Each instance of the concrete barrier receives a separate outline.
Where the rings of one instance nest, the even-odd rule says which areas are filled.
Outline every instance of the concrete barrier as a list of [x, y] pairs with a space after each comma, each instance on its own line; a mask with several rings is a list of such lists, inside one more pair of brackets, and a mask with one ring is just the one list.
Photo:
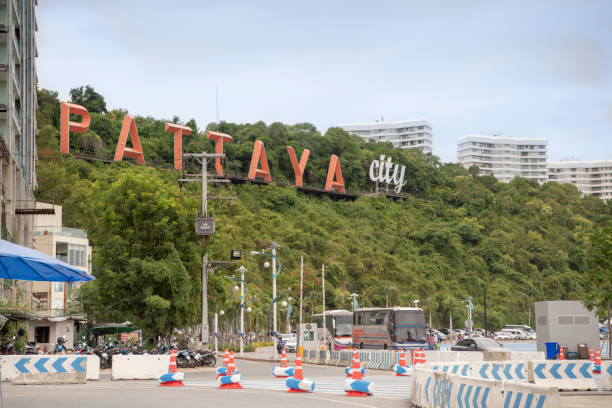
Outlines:
[[459, 351], [458, 350], [457, 355], [456, 361], [462, 361], [460, 362], [469, 361], [483, 361], [483, 354], [482, 352], [472, 351]]
[[425, 351], [426, 357], [426, 362], [450, 362], [457, 361], [457, 352], [453, 351]]
[[476, 362], [470, 364], [470, 376], [486, 379], [490, 379], [507, 381], [528, 382], [528, 366], [527, 362], [515, 361], [502, 361], [496, 362], [492, 361]]
[[157, 379], [163, 374], [167, 373], [169, 367], [170, 355], [113, 355], [111, 378], [113, 380], [140, 379]]
[[557, 408], [561, 406], [559, 392], [558, 388], [552, 387], [546, 387], [530, 384], [510, 382], [503, 381], [503, 392], [502, 397], [503, 407], [524, 408], [536, 407], [541, 408]]
[[555, 360], [541, 360], [537, 361], [528, 361], [528, 376], [529, 382], [544, 386], [551, 386], [570, 391], [577, 390], [597, 390], [597, 386], [592, 371], [592, 365], [590, 361], [586, 360], [565, 360], [561, 361]]
[[545, 358], [545, 353], [543, 352], [522, 352], [512, 351], [510, 356], [510, 360], [518, 360], [522, 361], [535, 360], [544, 360]]
[[507, 361], [511, 359], [511, 351], [484, 351], [483, 354], [483, 361]]
[[445, 407], [458, 407], [467, 408], [478, 407], [501, 408], [502, 388], [502, 382], [458, 376], [439, 371], [428, 370], [421, 368], [414, 369], [411, 397], [411, 402], [413, 406], [424, 408]]
[[600, 382], [602, 390], [611, 391], [612, 389], [612, 360], [603, 360], [601, 364], [601, 380]]
[[85, 372], [87, 380], [98, 380], [100, 373], [100, 365], [99, 358], [95, 355], [5, 355], [1, 357], [2, 365], [2, 370], [1, 377], [2, 381], [13, 381], [19, 374], [37, 374], [77, 372]]
[[19, 374], [11, 381], [15, 385], [37, 385], [46, 384], [44, 385], [53, 384], [86, 384], [86, 372], [57, 372], [55, 373], [41, 373]]

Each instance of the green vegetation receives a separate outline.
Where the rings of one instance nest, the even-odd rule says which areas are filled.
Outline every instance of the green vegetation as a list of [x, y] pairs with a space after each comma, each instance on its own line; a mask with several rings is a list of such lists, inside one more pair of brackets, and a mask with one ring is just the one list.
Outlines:
[[[389, 144], [367, 143], [335, 127], [322, 134], [311, 124], [237, 124], [221, 122], [217, 129], [235, 138], [225, 146], [227, 174], [246, 176], [255, 139], [264, 141], [274, 182], [292, 185], [294, 178], [286, 146], [293, 145], [299, 158], [304, 148], [312, 150], [303, 181], [308, 185], [323, 189], [331, 153], [339, 155], [348, 193], [368, 192], [372, 187], [367, 176], [368, 163], [382, 154], [393, 157], [393, 162], [407, 165], [405, 191], [411, 198], [396, 201], [383, 197], [360, 197], [354, 201], [318, 197], [287, 186], [247, 184], [212, 187], [214, 196], [233, 195], [240, 199], [232, 205], [223, 200], [209, 205], [217, 223], [217, 233], [206, 242], [212, 259], [228, 259], [230, 248], [242, 248], [249, 289], [249, 304], [253, 309], [251, 327], [264, 328], [271, 295], [270, 270], [262, 268], [266, 257], [248, 257], [249, 250], [267, 248], [272, 240], [281, 245], [282, 272], [279, 278], [280, 293], [290, 286], [294, 300], [299, 294], [299, 262], [302, 254], [305, 262], [305, 316], [321, 311], [320, 264], [326, 264], [327, 308], [350, 308], [349, 293], [358, 292], [360, 306], [410, 305], [417, 298], [427, 314], [431, 308], [435, 326], [447, 326], [451, 309], [456, 323], [465, 320], [465, 308], [460, 301], [474, 295], [474, 325], [483, 327], [482, 288], [487, 285], [489, 327], [496, 329], [507, 323], [526, 323], [535, 300], [582, 299], [594, 290], [585, 278], [590, 269], [587, 240], [597, 226], [612, 226], [612, 206], [592, 197], [582, 197], [573, 185], [542, 184], [519, 178], [505, 185], [490, 177], [477, 177], [455, 163], [440, 163], [436, 157], [412, 150], [400, 151]], [[83, 288], [84, 306], [90, 317], [100, 320], [131, 321], [146, 328], [148, 336], [165, 333], [169, 328], [196, 325], [200, 318], [201, 239], [194, 234], [193, 220], [200, 203], [200, 186], [194, 183], [179, 186], [180, 172], [171, 170], [173, 159], [172, 135], [164, 131], [164, 120], [136, 116], [147, 167], [124, 163], [111, 163], [125, 111], [115, 110], [93, 114], [90, 131], [70, 136], [71, 156], [59, 156], [59, 107], [56, 92], [39, 91], [39, 150], [37, 199], [64, 205], [64, 224], [87, 230], [94, 249], [93, 271], [97, 279]], [[236, 268], [222, 266], [209, 275], [209, 311], [226, 310], [224, 326], [235, 316], [239, 299], [234, 289]], [[192, 120], [186, 123], [195, 133], [183, 139], [184, 151], [215, 151], [204, 130]], [[188, 162], [188, 170], [195, 173], [196, 163]]]

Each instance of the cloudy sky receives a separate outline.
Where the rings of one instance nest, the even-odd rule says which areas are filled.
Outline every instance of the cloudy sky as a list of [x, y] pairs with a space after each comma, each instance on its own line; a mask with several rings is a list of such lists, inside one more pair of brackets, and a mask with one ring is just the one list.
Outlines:
[[520, 137], [537, 137], [549, 139], [549, 159], [612, 159], [612, 0], [504, 1], [500, 0], [396, 1], [238, 1], [42, 0], [38, 8], [39, 87], [57, 90], [65, 100], [70, 88], [89, 84], [105, 97], [109, 108], [124, 108], [135, 114], [166, 118], [177, 115], [183, 120], [196, 119], [200, 126], [216, 120], [216, 87], [219, 95], [219, 119], [234, 122], [311, 122], [324, 132], [328, 127], [343, 123], [424, 118], [433, 124], [435, 153], [445, 161], [456, 161], [456, 139], [472, 133]]

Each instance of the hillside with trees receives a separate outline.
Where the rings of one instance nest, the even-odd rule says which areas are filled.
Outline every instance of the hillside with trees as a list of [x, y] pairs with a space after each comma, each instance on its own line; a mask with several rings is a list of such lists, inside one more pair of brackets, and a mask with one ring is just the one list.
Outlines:
[[[87, 86], [70, 91], [73, 101], [87, 107], [93, 118], [88, 132], [70, 135], [70, 155], [59, 155], [59, 101], [56, 92], [39, 90], [38, 181], [37, 200], [64, 205], [64, 225], [86, 230], [93, 246], [93, 272], [97, 279], [83, 288], [83, 305], [90, 319], [109, 321], [129, 320], [143, 327], [147, 336], [162, 334], [172, 327], [188, 327], [200, 321], [201, 268], [202, 244], [193, 227], [195, 213], [200, 207], [200, 184], [179, 184], [182, 173], [173, 169], [173, 134], [164, 131], [164, 122], [181, 123], [193, 129], [193, 134], [184, 137], [183, 146], [185, 152], [214, 151], [214, 143], [206, 138], [206, 129], [231, 134], [233, 141], [224, 145], [226, 174], [246, 178], [255, 140], [264, 142], [273, 180], [273, 184], [239, 183], [210, 187], [216, 196], [235, 196], [239, 200], [211, 202], [210, 209], [217, 222], [216, 234], [206, 242], [212, 259], [228, 260], [230, 249], [242, 249], [242, 264], [247, 267], [248, 301], [253, 310], [252, 324], [264, 330], [271, 297], [271, 271], [262, 267], [267, 258], [248, 256], [249, 251], [267, 248], [272, 241], [278, 242], [282, 269], [279, 279], [279, 292], [290, 290], [294, 299], [299, 297], [299, 265], [302, 254], [305, 262], [305, 317], [321, 311], [321, 264], [325, 264], [327, 309], [350, 308], [349, 295], [356, 292], [361, 306], [410, 305], [416, 298], [437, 327], [447, 327], [451, 310], [456, 328], [465, 320], [464, 299], [473, 295], [475, 327], [483, 327], [482, 289], [486, 286], [489, 328], [498, 329], [505, 323], [526, 323], [535, 300], [584, 299], [590, 280], [589, 238], [596, 227], [612, 226], [612, 205], [592, 197], [583, 197], [573, 185], [535, 182], [519, 178], [505, 185], [494, 178], [475, 176], [456, 163], [441, 163], [437, 157], [414, 150], [399, 150], [386, 143], [368, 143], [335, 127], [323, 134], [309, 123], [236, 124], [223, 122], [200, 128], [194, 120], [183, 122], [177, 117], [165, 119], [135, 117], [146, 163], [112, 162], [125, 110], [108, 110], [103, 97]], [[347, 192], [359, 196], [355, 200], [316, 195], [294, 188], [294, 177], [287, 146], [294, 146], [298, 159], [305, 148], [311, 151], [304, 179], [305, 186], [323, 190], [331, 153], [339, 156]], [[367, 175], [370, 162], [382, 154], [407, 167], [402, 199], [366, 195], [373, 187]], [[209, 311], [225, 310], [230, 320], [237, 310], [236, 267], [220, 266], [209, 275]], [[197, 164], [190, 160], [186, 172], [197, 172]]]

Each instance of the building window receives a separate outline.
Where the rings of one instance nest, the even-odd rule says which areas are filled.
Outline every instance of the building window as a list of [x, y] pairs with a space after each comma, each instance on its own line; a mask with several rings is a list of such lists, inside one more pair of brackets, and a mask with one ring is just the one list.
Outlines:
[[53, 282], [53, 291], [57, 293], [65, 291], [64, 290], [64, 283], [62, 282]]
[[46, 310], [49, 308], [48, 299], [48, 292], [34, 292], [32, 295], [32, 308], [35, 310]]
[[68, 243], [58, 242], [56, 244], [56, 259], [67, 263], [68, 261]]
[[35, 327], [35, 341], [38, 343], [49, 343], [50, 330], [50, 326], [38, 326], [40, 327]]

